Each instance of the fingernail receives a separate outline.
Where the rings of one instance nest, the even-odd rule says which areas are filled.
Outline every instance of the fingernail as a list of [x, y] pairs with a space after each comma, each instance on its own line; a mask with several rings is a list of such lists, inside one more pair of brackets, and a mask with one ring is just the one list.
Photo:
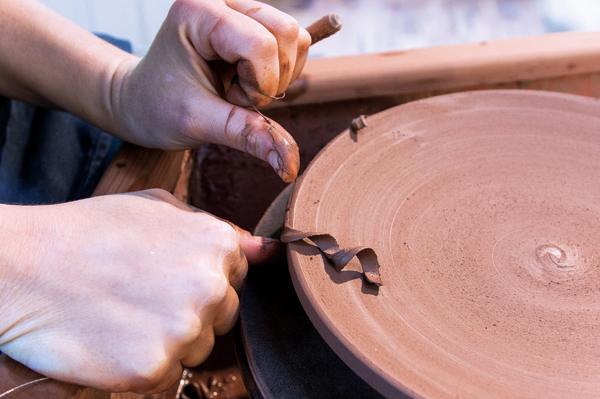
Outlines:
[[267, 237], [259, 237], [255, 236], [253, 237], [255, 241], [261, 244], [266, 244], [268, 245], [279, 242], [279, 240]]
[[279, 171], [280, 167], [280, 165], [279, 156], [276, 151], [272, 150], [268, 153], [268, 161], [275, 171]]

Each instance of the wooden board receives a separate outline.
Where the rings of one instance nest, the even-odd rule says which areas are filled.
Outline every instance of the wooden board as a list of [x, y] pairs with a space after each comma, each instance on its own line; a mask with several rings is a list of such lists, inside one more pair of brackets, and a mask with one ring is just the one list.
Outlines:
[[301, 76], [289, 89], [284, 100], [272, 103], [272, 107], [326, 102], [453, 89], [484, 85], [595, 73], [600, 70], [600, 32], [564, 32], [531, 37], [498, 40], [384, 53], [308, 60]]
[[160, 188], [170, 191], [174, 189], [181, 172], [182, 162], [184, 158], [185, 151], [173, 152], [144, 148], [128, 143], [124, 143], [113, 159], [94, 192], [93, 196], [136, 191], [151, 188]]

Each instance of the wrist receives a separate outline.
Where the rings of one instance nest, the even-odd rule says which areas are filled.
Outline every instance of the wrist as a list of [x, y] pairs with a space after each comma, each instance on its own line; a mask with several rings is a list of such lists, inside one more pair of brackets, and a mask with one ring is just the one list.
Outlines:
[[140, 58], [135, 57], [120, 61], [110, 68], [106, 78], [103, 92], [104, 96], [103, 107], [106, 111], [108, 121], [110, 121], [110, 125], [107, 129], [110, 133], [124, 140], [135, 144], [144, 145], [142, 138], [141, 126], [134, 116], [135, 112], [132, 108], [130, 99], [134, 97], [131, 92], [130, 82], [132, 73], [140, 61]]
[[0, 349], [6, 343], [18, 336], [19, 332], [14, 330], [17, 324], [22, 322], [37, 304], [27, 303], [35, 280], [40, 268], [40, 260], [44, 258], [47, 249], [43, 244], [43, 237], [48, 234], [44, 230], [45, 220], [36, 215], [42, 207], [7, 205], [1, 204], [0, 209], [0, 219], [2, 223], [0, 230], [0, 242], [4, 243], [0, 247]]

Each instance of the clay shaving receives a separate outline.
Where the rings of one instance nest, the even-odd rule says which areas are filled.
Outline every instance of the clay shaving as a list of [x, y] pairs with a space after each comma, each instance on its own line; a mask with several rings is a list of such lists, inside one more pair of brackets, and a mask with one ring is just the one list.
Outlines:
[[368, 247], [356, 247], [345, 249], [341, 249], [334, 237], [328, 234], [313, 232], [302, 232], [286, 226], [285, 225], [281, 237], [281, 242], [288, 243], [309, 239], [332, 263], [337, 270], [342, 270], [349, 262], [352, 258], [357, 257], [362, 267], [365, 280], [369, 283], [378, 286], [383, 286], [379, 270], [380, 267], [374, 250]]

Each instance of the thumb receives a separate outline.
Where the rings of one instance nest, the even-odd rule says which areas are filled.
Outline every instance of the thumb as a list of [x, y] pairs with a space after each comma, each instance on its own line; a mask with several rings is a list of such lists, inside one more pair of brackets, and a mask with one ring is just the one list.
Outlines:
[[181, 202], [182, 209], [187, 210], [191, 210], [195, 212], [205, 213], [230, 225], [238, 235], [238, 239], [240, 250], [242, 251], [250, 265], [254, 265], [263, 263], [277, 256], [280, 252], [281, 244], [279, 240], [266, 237], [253, 236], [252, 234], [229, 221], [213, 215], [194, 206]]
[[299, 154], [298, 147], [292, 136], [276, 122], [270, 119], [266, 119], [258, 113], [229, 103], [220, 98], [214, 98], [211, 105], [211, 112], [204, 112], [208, 129], [199, 129], [203, 135], [203, 141], [221, 144], [246, 152], [269, 163], [282, 179], [286, 182], [291, 182], [296, 179], [299, 167]]
[[276, 256], [280, 250], [280, 241], [272, 238], [252, 236], [249, 232], [242, 229], [234, 225], [232, 225], [238, 233], [240, 249], [244, 254], [249, 264], [254, 265], [263, 263]]
[[123, 194], [126, 195], [135, 195], [144, 197], [157, 199], [168, 203], [182, 210], [203, 213], [208, 215], [228, 224], [234, 229], [238, 236], [239, 244], [241, 250], [244, 254], [250, 265], [263, 263], [276, 256], [280, 250], [280, 241], [272, 238], [254, 236], [249, 232], [239, 227], [231, 222], [213, 215], [192, 205], [187, 204], [179, 200], [167, 191], [159, 189], [150, 189], [138, 192]]

